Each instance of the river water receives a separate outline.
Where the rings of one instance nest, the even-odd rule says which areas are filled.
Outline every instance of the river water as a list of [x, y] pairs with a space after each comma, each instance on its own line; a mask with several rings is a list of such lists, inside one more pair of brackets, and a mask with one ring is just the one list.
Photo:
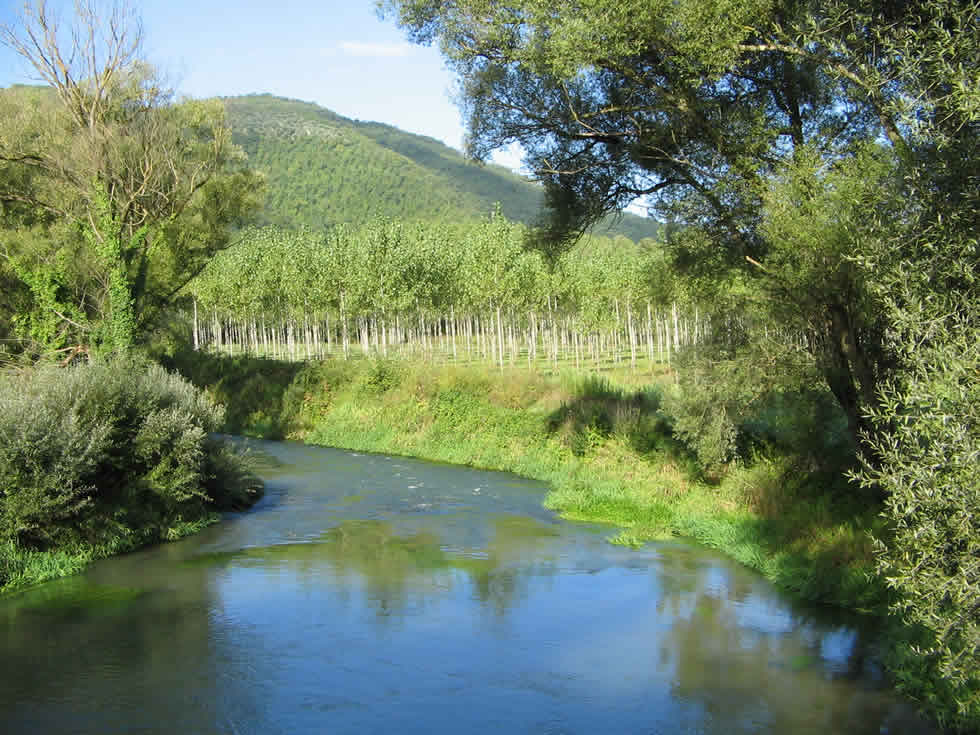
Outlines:
[[718, 733], [916, 733], [929, 731], [889, 689], [856, 620], [787, 601], [762, 578], [713, 552], [683, 543], [662, 543], [631, 551], [605, 542], [608, 529], [560, 521], [540, 506], [545, 486], [511, 475], [278, 442], [250, 442], [262, 460], [268, 494], [256, 507], [189, 539], [94, 564], [86, 573], [0, 600], [0, 733], [23, 733], [256, 733]]

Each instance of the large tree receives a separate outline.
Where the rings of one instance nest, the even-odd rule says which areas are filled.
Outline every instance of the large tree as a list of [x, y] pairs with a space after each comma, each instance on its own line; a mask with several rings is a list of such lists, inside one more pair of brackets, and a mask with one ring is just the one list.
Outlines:
[[[437, 42], [459, 79], [459, 98], [467, 118], [469, 152], [478, 157], [514, 141], [527, 151], [527, 163], [546, 187], [551, 213], [542, 233], [547, 244], [561, 243], [607, 213], [641, 196], [657, 214], [683, 226], [674, 228], [678, 264], [719, 277], [733, 267], [748, 270], [777, 312], [794, 314], [793, 327], [801, 328], [827, 383], [847, 415], [854, 435], [872, 430], [864, 414], [895, 359], [883, 342], [879, 303], [867, 284], [868, 273], [849, 260], [874, 239], [869, 228], [876, 221], [911, 219], [916, 214], [900, 209], [902, 175], [917, 164], [923, 127], [962, 138], [961, 117], [948, 117], [949, 101], [976, 81], [976, 47], [961, 40], [977, 20], [976, 2], [785, 2], [781, 0], [583, 0], [562, 4], [539, 0], [499, 3], [488, 0], [390, 0], [381, 4], [419, 43]], [[825, 217], [811, 236], [779, 241], [787, 222], [765, 227], [768, 212], [786, 213], [788, 204], [821, 206], [834, 199], [833, 183], [861, 177], [860, 160], [889, 158], [868, 152], [869, 144], [893, 148], [890, 167], [874, 166], [875, 188], [865, 187], [843, 218]], [[939, 58], [923, 58], [918, 47], [930, 33]], [[814, 171], [805, 188], [792, 190], [805, 164]]]
[[78, 0], [71, 23], [63, 25], [45, 1], [24, 4], [19, 25], [0, 26], [0, 40], [32, 65], [44, 87], [15, 87], [0, 92], [0, 218], [7, 233], [1, 253], [6, 274], [21, 285], [23, 311], [17, 318], [20, 333], [49, 348], [71, 344], [125, 349], [216, 250], [228, 245], [230, 228], [254, 208], [260, 180], [244, 167], [241, 151], [234, 145], [219, 101], [178, 101], [142, 56], [142, 27], [132, 11], [122, 3], [102, 8], [93, 0]]

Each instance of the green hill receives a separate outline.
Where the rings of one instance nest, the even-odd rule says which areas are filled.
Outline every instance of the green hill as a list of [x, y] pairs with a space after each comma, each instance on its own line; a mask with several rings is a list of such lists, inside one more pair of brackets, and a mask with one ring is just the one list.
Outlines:
[[[318, 228], [338, 223], [360, 224], [378, 215], [410, 219], [472, 220], [485, 215], [499, 202], [504, 215], [511, 219], [527, 223], [536, 221], [543, 196], [540, 187], [496, 164], [480, 165], [470, 162], [460, 152], [432, 138], [412, 134], [384, 124], [351, 120], [314, 104], [267, 95], [224, 98], [235, 140], [248, 154], [251, 165], [267, 174], [268, 194], [263, 216], [265, 223], [287, 226], [307, 225]], [[657, 235], [657, 222], [627, 213], [597, 227], [598, 234], [621, 234], [635, 241]]]

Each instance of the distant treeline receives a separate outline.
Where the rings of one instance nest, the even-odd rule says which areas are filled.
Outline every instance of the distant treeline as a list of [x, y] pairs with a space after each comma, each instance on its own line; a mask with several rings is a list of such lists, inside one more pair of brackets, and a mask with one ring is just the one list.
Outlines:
[[200, 347], [297, 359], [317, 358], [329, 354], [349, 355], [352, 349], [384, 356], [407, 352], [432, 357], [491, 360], [501, 366], [518, 362], [572, 360], [581, 365], [605, 360], [670, 359], [671, 352], [704, 336], [709, 326], [697, 308], [670, 284], [664, 254], [652, 240], [637, 245], [623, 238], [590, 237], [552, 263], [540, 252], [524, 248], [526, 228], [495, 215], [473, 225], [407, 224], [381, 218], [359, 229], [340, 227], [327, 232], [289, 231], [271, 227], [245, 232], [238, 243], [215, 258], [190, 286], [195, 344]]

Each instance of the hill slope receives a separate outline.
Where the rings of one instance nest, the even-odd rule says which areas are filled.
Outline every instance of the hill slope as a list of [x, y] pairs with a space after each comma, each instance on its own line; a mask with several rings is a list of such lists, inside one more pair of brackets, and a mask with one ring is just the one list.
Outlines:
[[[264, 218], [268, 223], [290, 226], [306, 225], [320, 227], [343, 222], [360, 224], [379, 214], [407, 219], [471, 220], [487, 215], [498, 201], [504, 215], [527, 224], [537, 219], [542, 198], [541, 188], [498, 165], [476, 165], [455, 150], [432, 138], [412, 134], [384, 124], [351, 120], [315, 104], [265, 95], [224, 98], [236, 142], [245, 149], [253, 166], [267, 174], [268, 192]], [[657, 222], [628, 214], [596, 229], [602, 234], [622, 234], [634, 240], [656, 236]]]

